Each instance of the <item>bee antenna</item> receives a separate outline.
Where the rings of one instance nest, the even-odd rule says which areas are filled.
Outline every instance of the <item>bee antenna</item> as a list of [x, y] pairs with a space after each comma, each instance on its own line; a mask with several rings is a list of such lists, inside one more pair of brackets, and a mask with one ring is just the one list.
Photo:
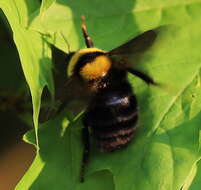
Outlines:
[[81, 26], [83, 34], [87, 48], [92, 48], [93, 47], [93, 43], [91, 38], [88, 34], [86, 25], [85, 20], [85, 16], [81, 16], [82, 21]]
[[61, 35], [66, 43], [67, 44], [68, 52], [68, 53], [72, 52], [70, 50], [70, 46], [67, 39], [65, 37], [62, 31], [61, 33], [60, 31]]

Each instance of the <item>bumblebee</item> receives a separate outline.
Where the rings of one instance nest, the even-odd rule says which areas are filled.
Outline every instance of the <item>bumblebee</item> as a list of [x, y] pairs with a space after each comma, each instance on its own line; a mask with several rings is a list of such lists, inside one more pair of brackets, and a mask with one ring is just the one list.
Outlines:
[[[72, 97], [75, 99], [81, 97], [85, 97], [85, 101], [87, 98], [87, 104], [83, 119], [83, 127], [82, 132], [84, 148], [81, 170], [81, 182], [84, 182], [84, 172], [85, 166], [88, 161], [90, 150], [90, 137], [92, 137], [101, 151], [106, 152], [112, 152], [121, 149], [129, 144], [133, 138], [137, 127], [138, 115], [138, 107], [137, 100], [130, 83], [127, 78], [127, 74], [130, 73], [144, 80], [147, 84], [158, 85], [152, 78], [141, 72], [135, 69], [129, 64], [128, 59], [132, 55], [141, 52], [150, 47], [156, 38], [157, 34], [156, 30], [150, 30], [133, 39], [117, 48], [114, 49], [109, 52], [94, 47], [92, 40], [88, 34], [83, 16], [82, 21], [82, 30], [87, 48], [79, 50], [72, 55], [69, 62], [67, 70], [68, 79], [67, 86], [69, 97], [66, 98], [67, 103]], [[63, 108], [66, 103], [61, 106]]]

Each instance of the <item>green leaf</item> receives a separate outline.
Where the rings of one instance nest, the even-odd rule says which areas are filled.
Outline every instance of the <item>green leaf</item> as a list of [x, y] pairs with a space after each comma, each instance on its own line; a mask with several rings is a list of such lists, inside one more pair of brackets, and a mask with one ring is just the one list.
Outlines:
[[52, 4], [53, 2], [54, 4], [55, 0], [42, 0], [41, 11], [42, 12], [43, 12], [49, 8]]
[[[39, 142], [40, 150], [32, 166], [29, 171], [21, 182], [17, 186], [16, 190], [21, 189], [42, 189], [48, 186], [52, 190], [69, 188], [70, 189], [76, 189], [81, 190], [84, 185], [85, 190], [92, 185], [96, 185], [98, 190], [107, 189], [105, 190], [110, 190], [114, 189], [113, 187], [112, 176], [109, 172], [105, 171], [95, 174], [91, 175], [88, 181], [82, 185], [78, 183], [82, 149], [81, 135], [80, 133], [81, 127], [71, 127], [75, 125], [80, 126], [80, 121], [69, 123], [70, 122], [61, 115], [59, 118], [49, 122], [40, 127], [40, 140]], [[27, 134], [26, 141], [33, 142], [34, 138], [34, 134], [32, 132]], [[101, 181], [104, 180], [104, 183]]]
[[92, 1], [85, 0], [79, 1], [71, 1], [60, 0], [58, 1], [44, 1], [44, 6], [48, 6], [48, 9], [41, 14], [35, 17], [30, 26], [33, 29], [46, 34], [50, 34], [52, 38], [48, 40], [61, 49], [68, 51], [68, 47], [65, 43], [64, 40], [60, 34], [62, 32], [66, 37], [70, 46], [70, 50], [73, 51], [85, 46], [80, 27], [81, 20], [81, 16], [85, 14], [88, 29], [90, 34], [94, 40], [96, 47], [102, 48], [106, 50], [110, 50], [128, 40], [134, 36], [144, 31], [166, 24], [176, 24], [182, 25], [192, 21], [190, 19], [198, 18], [200, 14], [201, 3], [200, 0], [168, 0], [164, 1], [160, 0], [156, 0], [152, 1], [148, 0], [131, 0], [121, 1], [117, 0], [105, 1], [100, 1], [96, 0]]
[[19, 55], [24, 74], [27, 82], [30, 88], [32, 98], [33, 108], [33, 118], [35, 129], [36, 137], [36, 141], [38, 141], [37, 129], [38, 127], [38, 118], [40, 106], [40, 100], [43, 88], [47, 85], [52, 94], [54, 90], [53, 86], [53, 82], [51, 70], [51, 51], [49, 46], [44, 39], [44, 37], [37, 32], [28, 30], [26, 28], [29, 18], [28, 16], [34, 11], [39, 8], [39, 2], [34, 0], [28, 3], [24, 0], [15, 1], [9, 0], [4, 1], [0, 1], [0, 6], [4, 13], [7, 18], [13, 32], [13, 38], [15, 43], [18, 50]]
[[139, 130], [133, 143], [125, 150], [117, 152], [112, 155], [104, 155], [97, 152], [94, 153], [92, 162], [90, 166], [90, 172], [109, 167], [114, 175], [114, 182], [117, 190], [128, 189], [158, 189], [162, 190], [171, 189], [180, 189], [186, 182], [187, 177], [191, 171], [192, 167], [200, 157], [199, 148], [199, 134], [201, 119], [201, 104], [200, 99], [201, 95], [200, 80], [200, 59], [198, 43], [194, 40], [199, 39], [200, 31], [195, 29], [198, 23], [194, 23], [190, 25], [182, 27], [169, 27], [159, 37], [152, 49], [144, 55], [144, 58], [139, 68], [149, 72], [156, 80], [165, 84], [169, 85], [169, 89], [156, 89], [152, 87], [144, 88], [142, 83], [136, 84], [135, 79], [132, 83], [134, 86], [138, 97], [140, 112]]
[[199, 161], [198, 161], [195, 168], [195, 172], [194, 177], [195, 177], [192, 182], [192, 184], [190, 184], [190, 186], [189, 190], [198, 190], [200, 187], [201, 183], [200, 178], [201, 180], [201, 163], [200, 165], [201, 162]]
[[[136, 67], [154, 78], [154, 79], [168, 88], [159, 88], [147, 85], [135, 77], [128, 76], [138, 100], [139, 110], [139, 127], [134, 140], [127, 148], [113, 153], [102, 153], [94, 146], [86, 172], [86, 180], [84, 184], [79, 184], [79, 174], [83, 148], [81, 140], [81, 119], [76, 121], [69, 121], [64, 117], [65, 113], [56, 119], [48, 122], [39, 129], [39, 142], [40, 149], [31, 167], [17, 186], [15, 190], [38, 190], [47, 188], [53, 190], [62, 190], [71, 189], [75, 190], [98, 189], [133, 190], [137, 189], [141, 190], [177, 190], [193, 181], [196, 163], [201, 158], [200, 149], [201, 98], [200, 78], [201, 56], [200, 51], [201, 47], [200, 38], [201, 34], [200, 21], [201, 2], [197, 0], [169, 0], [165, 1], [159, 0], [150, 1], [146, 0], [129, 0], [121, 2], [117, 0], [107, 1], [68, 1], [60, 0], [56, 1], [43, 1], [44, 8], [38, 16], [24, 19], [33, 21], [29, 26], [29, 30], [24, 28], [25, 22], [19, 26], [18, 16], [4, 6], [3, 10], [10, 23], [15, 35], [15, 39], [21, 59], [26, 78], [31, 90], [35, 111], [35, 125], [37, 129], [37, 119], [40, 102], [40, 97], [43, 86], [53, 84], [49, 73], [51, 66], [40, 70], [40, 60], [44, 57], [41, 51], [41, 42], [49, 41], [67, 52], [67, 45], [62, 37], [61, 32], [65, 35], [72, 51], [85, 46], [80, 28], [80, 16], [85, 15], [89, 32], [93, 38], [96, 46], [108, 50], [114, 48], [144, 31], [164, 25], [171, 24], [160, 31], [156, 41], [150, 49], [144, 54]], [[31, 143], [35, 143], [35, 134], [31, 132], [24, 138]], [[29, 70], [30, 65], [26, 67], [27, 62], [35, 67], [34, 73]], [[30, 39], [35, 39], [29, 48]], [[41, 38], [41, 33], [45, 35], [45, 40]], [[49, 53], [45, 51], [50, 59]], [[11, 1], [7, 5], [12, 5]]]

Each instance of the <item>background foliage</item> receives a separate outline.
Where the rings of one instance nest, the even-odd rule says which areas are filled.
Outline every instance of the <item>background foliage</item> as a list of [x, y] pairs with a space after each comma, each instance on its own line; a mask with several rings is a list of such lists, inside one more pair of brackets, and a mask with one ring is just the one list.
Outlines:
[[[0, 6], [8, 20], [13, 33], [13, 38], [19, 54], [23, 71], [31, 92], [33, 107], [33, 119], [36, 133], [30, 132], [25, 136], [25, 140], [37, 146], [37, 155], [31, 167], [17, 186], [15, 190], [38, 190], [46, 188], [53, 190], [76, 189], [76, 190], [91, 189], [96, 185], [96, 189], [136, 190], [134, 189], [175, 190], [184, 189], [197, 190], [200, 186], [200, 142], [201, 106], [201, 83], [200, 76], [201, 56], [200, 51], [201, 21], [200, 17], [201, 1], [197, 0], [169, 0], [165, 1], [159, 0], [150, 1], [146, 0], [132, 0], [120, 1], [116, 0], [106, 1], [92, 1], [82, 0], [78, 1], [50, 0], [37, 1], [33, 0], [0, 0]], [[154, 77], [154, 79], [168, 87], [164, 89], [148, 86], [136, 77], [129, 76], [139, 102], [139, 129], [133, 143], [126, 149], [111, 154], [101, 153], [94, 147], [86, 175], [86, 183], [79, 184], [79, 171], [82, 152], [82, 144], [80, 140], [80, 134], [81, 124], [80, 119], [74, 120], [66, 118], [66, 113], [62, 114], [57, 118], [46, 123], [38, 129], [38, 118], [43, 88], [47, 85], [50, 91], [54, 96], [54, 89], [52, 73], [51, 49], [49, 43], [68, 53], [67, 45], [62, 37], [61, 32], [65, 35], [70, 45], [71, 52], [85, 46], [80, 29], [80, 15], [85, 15], [88, 29], [97, 47], [107, 50], [114, 48], [144, 31], [166, 25], [161, 31], [152, 47], [137, 60], [137, 68]]]

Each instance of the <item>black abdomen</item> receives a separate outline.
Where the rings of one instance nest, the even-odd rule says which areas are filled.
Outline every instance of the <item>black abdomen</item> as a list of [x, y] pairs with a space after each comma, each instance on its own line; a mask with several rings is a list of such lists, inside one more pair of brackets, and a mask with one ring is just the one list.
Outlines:
[[128, 144], [131, 140], [133, 136], [138, 116], [137, 109], [137, 103], [136, 98], [133, 94], [129, 83], [124, 81], [124, 85], [118, 85], [118, 87], [114, 89], [110, 88], [96, 95], [90, 105], [85, 115], [84, 122], [85, 127], [89, 127], [101, 150], [108, 152], [114, 151]]

